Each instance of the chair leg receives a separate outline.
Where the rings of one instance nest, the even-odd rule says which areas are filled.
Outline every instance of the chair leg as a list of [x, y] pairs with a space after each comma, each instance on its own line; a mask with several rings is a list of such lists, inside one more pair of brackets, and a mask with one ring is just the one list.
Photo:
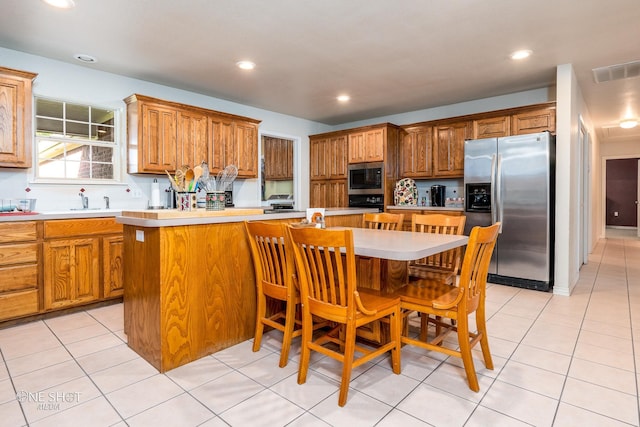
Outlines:
[[427, 340], [428, 332], [428, 327], [427, 314], [425, 313], [419, 313], [421, 322], [420, 323], [420, 340], [424, 342], [428, 341]]
[[458, 338], [461, 356], [468, 381], [470, 389], [475, 392], [479, 392], [479, 385], [474, 366], [469, 338], [468, 322], [465, 318], [458, 320]]
[[489, 347], [487, 330], [486, 327], [485, 313], [483, 308], [479, 307], [476, 311], [476, 321], [478, 332], [481, 336], [480, 343], [486, 368], [492, 370], [494, 369]]
[[258, 296], [256, 304], [257, 308], [256, 319], [256, 325], [254, 339], [253, 348], [253, 352], [259, 351], [261, 346], [261, 340], [263, 335], [264, 327], [263, 321], [262, 321], [266, 314], [266, 299], [264, 295], [259, 289], [258, 291]]
[[296, 304], [291, 301], [286, 302], [284, 332], [282, 344], [281, 353], [279, 364], [281, 368], [286, 366], [288, 362], [288, 356], [290, 348], [295, 324]]
[[391, 315], [390, 324], [390, 328], [391, 338], [396, 344], [391, 352], [392, 369], [395, 374], [401, 374], [401, 360], [400, 356], [401, 346], [401, 338], [403, 326], [403, 317], [399, 308]]
[[298, 376], [298, 384], [302, 384], [306, 382], [306, 378], [309, 365], [310, 357], [310, 349], [308, 345], [313, 339], [313, 322], [312, 317], [309, 313], [308, 315], [303, 314], [303, 319], [301, 343], [301, 353]]
[[338, 404], [342, 407], [346, 404], [352, 368], [353, 361], [355, 353], [355, 346], [356, 334], [355, 325], [351, 324], [352, 325], [346, 325], [345, 338], [345, 344], [342, 376], [339, 395], [339, 400]]

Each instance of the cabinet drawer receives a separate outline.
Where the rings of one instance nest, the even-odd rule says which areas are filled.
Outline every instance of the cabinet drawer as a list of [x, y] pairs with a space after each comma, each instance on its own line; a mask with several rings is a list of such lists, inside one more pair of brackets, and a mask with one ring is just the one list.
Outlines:
[[34, 221], [29, 221], [25, 222], [10, 222], [0, 223], [0, 243], [18, 242], [27, 241], [32, 241], [37, 239], [36, 222]]
[[31, 265], [17, 266], [0, 268], [0, 275], [4, 278], [0, 283], [0, 293], [5, 292], [17, 291], [21, 290], [37, 288], [38, 284], [37, 277], [38, 279], [38, 268], [36, 264]]
[[26, 244], [20, 244], [0, 246], [0, 266], [15, 264], [33, 263], [37, 262], [38, 247], [38, 243], [28, 243]]
[[0, 312], [0, 320], [2, 320], [25, 315], [34, 314], [38, 312], [38, 290], [30, 290], [28, 291], [17, 292], [2, 294], [0, 294], [0, 304], [3, 308]]
[[44, 237], [48, 239], [52, 238], [88, 235], [96, 235], [118, 233], [123, 233], [123, 225], [116, 222], [114, 218], [95, 218], [93, 219], [71, 220], [58, 220], [46, 221], [44, 224]]

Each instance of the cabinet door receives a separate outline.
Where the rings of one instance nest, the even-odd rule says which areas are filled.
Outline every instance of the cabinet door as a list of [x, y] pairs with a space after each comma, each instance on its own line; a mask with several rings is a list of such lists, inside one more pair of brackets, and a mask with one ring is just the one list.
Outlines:
[[358, 163], [365, 162], [365, 132], [358, 132], [360, 133], [348, 134], [348, 163]]
[[177, 166], [188, 165], [192, 167], [199, 164], [203, 161], [208, 161], [209, 157], [208, 117], [201, 115], [181, 110], [178, 114], [177, 158]]
[[510, 136], [510, 116], [501, 116], [499, 117], [475, 120], [473, 122], [473, 138], [476, 139]]
[[45, 310], [57, 309], [93, 301], [99, 298], [100, 271], [99, 266], [99, 238], [81, 238], [79, 239], [56, 239], [44, 243], [44, 306]]
[[347, 184], [347, 180], [330, 180], [329, 183], [328, 194], [327, 207], [345, 207], [348, 205]]
[[401, 158], [400, 177], [425, 178], [433, 176], [432, 157], [433, 144], [432, 139], [433, 131], [431, 127], [419, 127], [408, 129], [402, 140], [401, 153]]
[[470, 139], [472, 135], [472, 129], [471, 122], [466, 121], [447, 125], [443, 125], [435, 127], [434, 156], [434, 176], [461, 177], [464, 175], [464, 143], [465, 139]]
[[257, 128], [256, 124], [245, 122], [235, 122], [235, 143], [231, 146], [227, 147], [228, 152], [232, 150], [234, 154], [230, 157], [234, 160], [231, 163], [236, 165], [238, 169], [238, 176], [245, 178], [256, 178], [258, 174], [258, 151]]
[[103, 281], [104, 297], [109, 298], [123, 295], [123, 235], [103, 237]]
[[310, 207], [314, 208], [321, 207], [326, 207], [328, 198], [328, 180], [317, 180], [315, 181], [311, 181], [310, 186]]
[[346, 136], [338, 136], [340, 137], [331, 138], [328, 145], [330, 159], [329, 166], [329, 178], [336, 179], [347, 178], [347, 167], [348, 163], [347, 158], [348, 144]]
[[210, 130], [212, 139], [211, 144], [211, 152], [208, 165], [211, 172], [216, 173], [223, 169], [226, 165], [230, 163], [232, 158], [228, 156], [232, 153], [227, 154], [227, 147], [233, 147], [234, 141], [234, 125], [233, 121], [223, 118], [214, 117], [210, 118], [211, 128]]
[[511, 116], [511, 123], [512, 135], [517, 135], [535, 133], [546, 131], [553, 133], [555, 133], [555, 116], [556, 110], [552, 108], [543, 109], [520, 113]]
[[151, 172], [164, 173], [165, 170], [171, 171], [175, 171], [178, 166], [177, 161], [177, 135], [176, 130], [177, 114], [174, 109], [152, 104], [143, 103], [141, 108], [142, 112], [142, 123], [139, 137], [140, 145], [138, 149], [140, 157], [139, 163], [139, 172]]
[[31, 126], [32, 108], [32, 81], [36, 74], [11, 70], [0, 67], [0, 167], [10, 167], [29, 168], [32, 164], [31, 148], [32, 144], [32, 130]]
[[365, 150], [364, 159], [365, 162], [380, 162], [384, 161], [384, 145], [386, 134], [384, 127], [380, 129], [376, 129], [366, 132], [365, 136], [365, 140], [364, 149]]
[[328, 139], [312, 139], [310, 142], [310, 180], [319, 179], [328, 179], [330, 174], [329, 170], [331, 157], [327, 154], [329, 143]]

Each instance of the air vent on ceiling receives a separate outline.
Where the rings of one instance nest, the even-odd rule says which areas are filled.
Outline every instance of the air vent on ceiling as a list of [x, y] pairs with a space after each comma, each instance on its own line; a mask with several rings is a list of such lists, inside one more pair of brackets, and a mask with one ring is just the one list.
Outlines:
[[594, 80], [597, 83], [636, 77], [640, 77], [640, 60], [626, 63], [596, 68], [592, 69]]

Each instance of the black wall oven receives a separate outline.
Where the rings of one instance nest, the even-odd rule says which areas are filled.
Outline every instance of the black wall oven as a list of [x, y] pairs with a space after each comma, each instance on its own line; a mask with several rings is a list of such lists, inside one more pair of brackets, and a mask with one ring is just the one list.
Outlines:
[[357, 194], [355, 195], [349, 195], [349, 207], [370, 208], [375, 208], [382, 212], [384, 211], [384, 194], [372, 194], [368, 195], [362, 194]]
[[384, 167], [382, 162], [374, 162], [370, 163], [366, 163], [348, 164], [348, 195], [363, 195], [384, 193]]

